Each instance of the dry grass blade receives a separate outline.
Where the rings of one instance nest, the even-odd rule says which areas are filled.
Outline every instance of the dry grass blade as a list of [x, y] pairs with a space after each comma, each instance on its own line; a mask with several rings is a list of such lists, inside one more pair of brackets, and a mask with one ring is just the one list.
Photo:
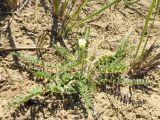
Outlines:
[[157, 66], [159, 63], [160, 65], [160, 53], [158, 53], [154, 54], [153, 52], [155, 49], [156, 48], [154, 44], [152, 45], [151, 46], [151, 47], [145, 51], [143, 56], [140, 58], [139, 59], [137, 63], [134, 63], [134, 67], [133, 65], [129, 70], [128, 74], [131, 76], [139, 76], [149, 71], [153, 68]]
[[36, 46], [37, 48], [41, 48], [45, 45], [47, 41], [45, 40], [47, 33], [45, 32], [38, 38]]
[[23, 9], [28, 2], [30, 0], [5, 0], [3, 1], [4, 0], [0, 1], [3, 2], [0, 4], [2, 4], [7, 8], [5, 10], [1, 10], [0, 13], [3, 14], [10, 14], [15, 13]]
[[6, 0], [5, 2], [9, 8], [13, 11], [17, 10], [18, 4], [19, 1], [17, 0]]

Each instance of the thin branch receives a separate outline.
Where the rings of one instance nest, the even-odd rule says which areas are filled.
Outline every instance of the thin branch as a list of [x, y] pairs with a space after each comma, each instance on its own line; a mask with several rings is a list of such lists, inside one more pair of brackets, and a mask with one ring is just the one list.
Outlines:
[[31, 51], [38, 50], [51, 50], [51, 48], [47, 48], [33, 47], [26, 47], [12, 48], [6, 48], [0, 47], [0, 51], [16, 51], [27, 50]]

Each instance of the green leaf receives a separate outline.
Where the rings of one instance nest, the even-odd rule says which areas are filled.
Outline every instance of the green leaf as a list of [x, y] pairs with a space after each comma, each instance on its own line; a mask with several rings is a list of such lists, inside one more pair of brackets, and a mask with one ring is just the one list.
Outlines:
[[83, 18], [75, 23], [76, 24], [71, 25], [66, 31], [67, 32], [73, 29], [78, 27], [83, 24], [89, 20], [90, 20], [94, 17], [101, 13], [102, 12], [116, 3], [120, 1], [121, 0], [114, 0], [108, 4], [105, 5], [98, 10], [92, 14], [87, 16], [88, 17]]

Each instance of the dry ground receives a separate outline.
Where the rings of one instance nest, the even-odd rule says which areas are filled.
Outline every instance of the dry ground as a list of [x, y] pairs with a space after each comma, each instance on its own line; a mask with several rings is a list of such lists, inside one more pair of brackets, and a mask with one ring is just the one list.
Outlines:
[[[90, 114], [88, 118], [85, 118], [85, 116], [81, 110], [74, 110], [70, 107], [67, 106], [66, 108], [58, 107], [59, 101], [55, 100], [53, 96], [44, 97], [44, 100], [39, 100], [35, 102], [31, 101], [26, 105], [18, 109], [14, 108], [8, 108], [7, 103], [13, 99], [16, 95], [26, 94], [29, 89], [39, 84], [37, 81], [32, 80], [27, 72], [19, 69], [16, 65], [18, 64], [18, 60], [10, 54], [6, 54], [4, 55], [0, 54], [0, 120], [45, 120], [69, 120], [86, 119], [91, 120], [95, 119], [102, 120], [156, 120], [160, 119], [160, 66], [157, 68], [149, 72], [145, 77], [150, 80], [152, 84], [142, 90], [138, 89], [135, 89], [131, 98], [133, 102], [129, 104], [124, 104], [123, 101], [119, 100], [116, 95], [112, 94], [109, 90], [98, 92], [95, 97], [95, 109], [94, 114]], [[134, 30], [131, 36], [130, 43], [133, 44], [138, 42], [144, 23], [145, 19], [145, 15], [147, 11], [149, 4], [149, 0], [140, 0], [138, 3], [132, 6], [134, 9], [125, 8], [123, 2], [119, 4], [117, 8], [114, 11], [112, 8], [106, 11], [96, 19], [88, 24], [85, 24], [85, 26], [91, 25], [91, 30], [89, 50], [90, 55], [96, 49], [97, 58], [103, 55], [112, 53], [119, 42], [124, 33], [128, 31], [131, 26]], [[52, 20], [48, 13], [48, 8], [41, 3], [39, 5], [36, 13], [35, 7], [34, 0], [30, 0], [28, 4], [20, 11], [11, 18], [12, 20], [10, 27], [10, 30], [5, 31], [6, 35], [2, 32], [0, 42], [0, 47], [27, 47], [35, 46], [36, 41], [43, 31], [47, 30], [48, 34], [47, 39], [49, 44], [49, 38]], [[160, 25], [160, 16], [158, 15], [155, 22], [152, 33], [150, 37], [150, 41], [155, 40], [158, 36]], [[105, 0], [101, 0], [97, 1], [92, 1], [84, 11], [89, 12], [98, 8], [103, 4], [104, 4]], [[52, 51], [47, 51], [43, 56], [43, 60], [55, 62], [56, 57]], [[84, 27], [74, 32], [70, 37], [70, 42], [75, 41], [78, 39], [77, 35], [84, 29]], [[0, 16], [0, 27], [5, 29], [5, 25], [4, 21], [8, 18], [3, 19], [4, 16]], [[128, 89], [125, 87], [121, 89], [123, 95], [128, 95]], [[26, 54], [35, 55], [35, 52], [22, 51]], [[66, 43], [68, 42], [66, 39]]]

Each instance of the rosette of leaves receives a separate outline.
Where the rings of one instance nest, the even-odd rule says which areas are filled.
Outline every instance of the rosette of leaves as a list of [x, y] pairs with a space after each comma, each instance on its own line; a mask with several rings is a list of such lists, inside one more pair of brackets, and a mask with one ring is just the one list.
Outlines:
[[[83, 46], [83, 48], [78, 45], [76, 51], [72, 53], [67, 49], [62, 47], [54, 46], [54, 48], [63, 59], [58, 63], [57, 64], [49, 63], [43, 61], [35, 58], [35, 57], [27, 55], [21, 54], [13, 54], [19, 56], [20, 59], [23, 65], [27, 71], [33, 75], [38, 79], [47, 82], [42, 82], [44, 86], [39, 86], [31, 90], [28, 94], [29, 95], [19, 96], [17, 97], [9, 104], [16, 107], [23, 104], [28, 101], [28, 100], [38, 96], [43, 95], [46, 93], [52, 93], [56, 95], [70, 95], [77, 94], [82, 104], [87, 111], [93, 109], [93, 96], [96, 91], [96, 86], [92, 78], [93, 74], [92, 70], [86, 68], [90, 65], [87, 61], [86, 47]], [[56, 70], [52, 72], [45, 71], [45, 68], [49, 68], [54, 69]], [[84, 38], [86, 39], [86, 35]]]

